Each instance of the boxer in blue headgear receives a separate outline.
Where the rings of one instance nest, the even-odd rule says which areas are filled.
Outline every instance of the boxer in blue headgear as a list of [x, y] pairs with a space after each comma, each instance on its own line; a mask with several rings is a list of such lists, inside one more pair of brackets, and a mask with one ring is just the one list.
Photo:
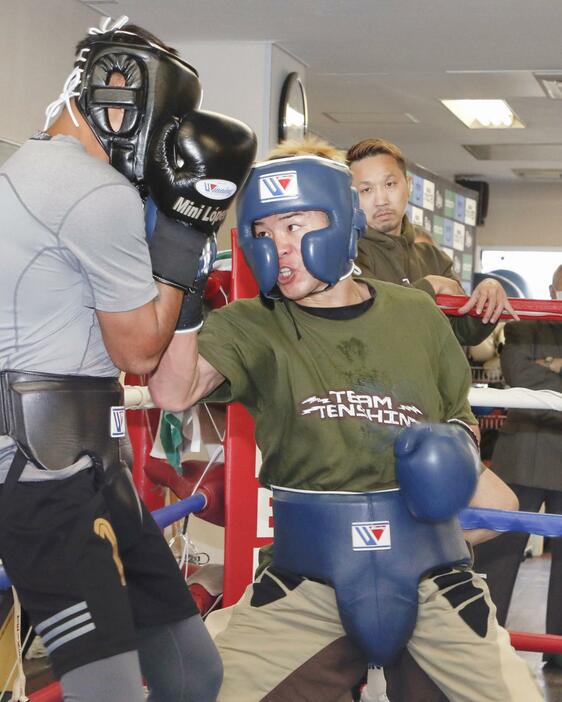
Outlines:
[[266, 297], [279, 295], [277, 284], [279, 273], [279, 258], [273, 241], [266, 237], [256, 238], [254, 234], [254, 221], [267, 217], [302, 211], [319, 211], [328, 216], [326, 226], [305, 234], [301, 242], [301, 252], [304, 265], [311, 275], [331, 287], [352, 273], [354, 260], [357, 255], [357, 241], [366, 228], [365, 215], [360, 208], [356, 190], [351, 187], [351, 173], [345, 165], [331, 160], [310, 155], [291, 157], [257, 164], [252, 170], [238, 201], [238, 227], [239, 243], [256, 278], [261, 291]]
[[[215, 640], [224, 661], [225, 678], [218, 698], [223, 702], [319, 700], [339, 702], [364, 673], [368, 662], [390, 663], [404, 645], [452, 701], [511, 700], [526, 702], [541, 699], [526, 668], [509, 647], [507, 633], [497, 626], [485, 584], [468, 568], [469, 555], [455, 515], [469, 501], [477, 481], [478, 461], [470, 433], [444, 423], [454, 419], [475, 425], [467, 399], [470, 377], [469, 367], [447, 321], [428, 296], [414, 290], [373, 280], [359, 281], [352, 274], [356, 243], [364, 225], [346, 167], [330, 159], [301, 154], [255, 165], [241, 191], [238, 205], [239, 242], [258, 281], [261, 296], [236, 301], [209, 314], [199, 333], [176, 334], [148, 384], [157, 405], [179, 411], [204, 398], [214, 402], [240, 401], [254, 417], [256, 442], [261, 452], [260, 484], [274, 488], [274, 549], [263, 549], [260, 573], [233, 611], [227, 627]], [[512, 494], [487, 471], [480, 475], [474, 499], [479, 506], [513, 507]]]

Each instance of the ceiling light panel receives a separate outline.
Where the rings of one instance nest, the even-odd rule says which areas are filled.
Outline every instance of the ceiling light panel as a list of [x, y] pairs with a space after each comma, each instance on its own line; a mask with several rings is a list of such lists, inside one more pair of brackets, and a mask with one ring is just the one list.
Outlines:
[[463, 145], [463, 148], [478, 160], [539, 162], [550, 161], [562, 162], [562, 144], [558, 143], [553, 143], [549, 144], [473, 144]]
[[537, 73], [533, 74], [536, 79], [542, 88], [547, 97], [557, 100], [562, 99], [562, 71], [550, 72], [541, 74]]
[[471, 129], [493, 129], [524, 128], [525, 126], [504, 99], [493, 99], [475, 100], [471, 99], [451, 100], [442, 99], [441, 103], [457, 117], [466, 126]]

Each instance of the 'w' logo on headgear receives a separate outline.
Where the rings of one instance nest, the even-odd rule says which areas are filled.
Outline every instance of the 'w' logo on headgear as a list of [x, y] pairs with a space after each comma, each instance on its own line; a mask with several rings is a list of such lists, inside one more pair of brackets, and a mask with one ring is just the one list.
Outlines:
[[353, 550], [387, 550], [391, 548], [390, 525], [388, 521], [382, 521], [380, 522], [360, 522], [352, 523], [352, 540]]
[[259, 194], [261, 202], [266, 202], [274, 200], [280, 200], [297, 198], [299, 194], [297, 175], [296, 171], [287, 171], [283, 172], [260, 176], [259, 183]]

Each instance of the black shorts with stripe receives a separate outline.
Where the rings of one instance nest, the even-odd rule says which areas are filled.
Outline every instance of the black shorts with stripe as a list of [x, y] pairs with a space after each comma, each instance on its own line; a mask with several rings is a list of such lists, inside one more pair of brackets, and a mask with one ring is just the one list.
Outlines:
[[157, 525], [145, 507], [143, 532], [139, 539], [125, 550], [119, 549], [105, 501], [96, 487], [93, 471], [85, 470], [65, 480], [18, 483], [2, 508], [0, 538], [0, 556], [35, 629], [43, 638], [57, 676], [85, 664], [136, 648], [136, 629], [144, 627], [171, 623], [193, 615], [197, 610], [173, 557]]

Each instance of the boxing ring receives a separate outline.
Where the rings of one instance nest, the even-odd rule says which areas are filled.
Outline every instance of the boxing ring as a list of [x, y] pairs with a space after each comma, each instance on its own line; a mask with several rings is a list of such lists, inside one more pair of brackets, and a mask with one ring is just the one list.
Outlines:
[[[261, 547], [271, 542], [273, 531], [270, 491], [260, 485], [257, 478], [261, 461], [254, 439], [252, 417], [239, 403], [227, 406], [224, 439], [224, 465], [213, 467], [212, 458], [204, 469], [189, 478], [190, 463], [184, 464], [184, 475], [178, 475], [164, 460], [150, 457], [159, 422], [159, 411], [154, 409], [147, 389], [139, 378], [128, 377], [125, 396], [128, 426], [134, 453], [133, 476], [139, 492], [162, 529], [192, 513], [202, 518], [225, 527], [224, 559], [223, 606], [229, 606], [237, 601], [252, 578], [257, 562], [257, 555]], [[483, 528], [499, 532], [516, 531], [552, 537], [562, 537], [562, 515], [558, 515], [469, 508], [460, 513], [461, 526], [468, 529]], [[536, 391], [519, 388], [504, 390], [477, 387], [470, 390], [469, 401], [473, 407], [502, 407], [506, 408], [562, 410], [562, 394], [546, 390]], [[228, 301], [257, 295], [257, 287], [239, 249], [233, 231], [232, 273], [220, 270], [212, 272], [206, 296], [212, 307], [220, 307]], [[510, 631], [512, 645], [518, 650], [562, 654], [562, 636]], [[521, 319], [545, 319], [562, 321], [562, 301], [545, 301], [510, 299]], [[62, 698], [59, 683], [54, 683], [28, 695], [29, 702], [59, 702]], [[455, 315], [468, 298], [461, 296], [437, 296], [437, 303], [447, 315]], [[163, 486], [168, 487], [184, 498], [165, 507]], [[10, 584], [5, 572], [0, 567], [0, 591], [9, 588]], [[0, 680], [0, 691], [5, 682]]]

